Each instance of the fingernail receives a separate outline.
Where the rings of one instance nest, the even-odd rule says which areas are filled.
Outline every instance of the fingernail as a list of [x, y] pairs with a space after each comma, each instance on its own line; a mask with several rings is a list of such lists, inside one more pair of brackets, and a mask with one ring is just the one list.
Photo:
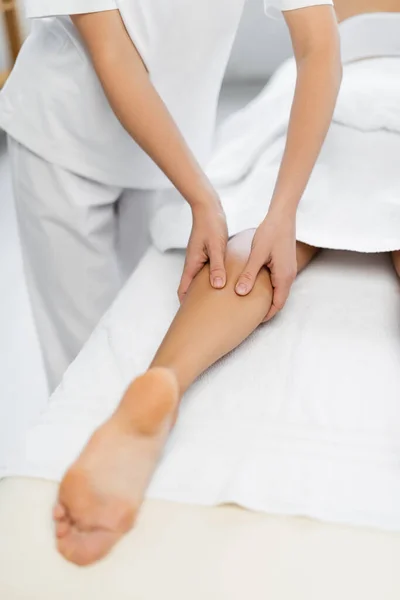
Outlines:
[[221, 277], [216, 277], [215, 279], [214, 277], [213, 283], [215, 288], [222, 288], [223, 286], [223, 281]]
[[245, 295], [247, 291], [247, 288], [245, 284], [241, 283], [236, 288], [237, 293], [241, 295]]

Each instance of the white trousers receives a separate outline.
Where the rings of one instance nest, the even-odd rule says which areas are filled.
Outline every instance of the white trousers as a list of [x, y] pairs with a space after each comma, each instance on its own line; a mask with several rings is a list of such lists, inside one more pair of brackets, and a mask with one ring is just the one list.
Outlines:
[[50, 390], [54, 390], [68, 366], [74, 359], [98, 322], [117, 294], [125, 280], [135, 267], [148, 244], [148, 225], [150, 209], [160, 192], [130, 190], [106, 185], [78, 176], [44, 160], [9, 137], [9, 149], [14, 191], [27, 284]]

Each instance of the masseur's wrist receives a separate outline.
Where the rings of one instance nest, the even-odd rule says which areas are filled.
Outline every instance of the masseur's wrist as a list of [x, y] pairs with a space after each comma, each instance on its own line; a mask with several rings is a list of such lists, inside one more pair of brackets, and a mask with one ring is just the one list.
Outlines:
[[292, 226], [296, 223], [297, 207], [297, 203], [288, 203], [275, 201], [272, 201], [266, 217], [269, 221], [273, 221], [277, 223], [283, 224], [287, 224], [288, 226]]
[[191, 206], [193, 223], [196, 224], [203, 222], [209, 222], [209, 227], [213, 227], [218, 223], [224, 222], [226, 228], [226, 217], [220, 199], [218, 195], [211, 195], [210, 197], [206, 198], [202, 201], [198, 202]]
[[205, 178], [201, 178], [197, 185], [191, 185], [190, 193], [185, 194], [185, 199], [190, 206], [193, 212], [207, 208], [217, 207], [221, 205], [220, 199], [218, 194], [210, 182]]
[[205, 194], [200, 197], [198, 197], [193, 201], [189, 202], [191, 209], [193, 214], [198, 214], [210, 210], [215, 210], [215, 209], [219, 210], [221, 207], [221, 202], [218, 195], [215, 191], [214, 193]]

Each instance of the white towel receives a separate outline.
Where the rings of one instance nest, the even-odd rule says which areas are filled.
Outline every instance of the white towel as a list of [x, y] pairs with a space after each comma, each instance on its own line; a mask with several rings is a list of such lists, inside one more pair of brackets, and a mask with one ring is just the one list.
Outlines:
[[[385, 130], [400, 133], [400, 14], [380, 13], [356, 16], [341, 23], [340, 28], [342, 59], [344, 64], [343, 79], [333, 121], [351, 128], [367, 131]], [[209, 167], [209, 175], [217, 186], [223, 187], [241, 180], [250, 170], [264, 150], [279, 137], [286, 133], [296, 81], [296, 66], [293, 58], [288, 60], [281, 66], [258, 96], [242, 110], [228, 118], [218, 131], [215, 151]]]
[[[400, 14], [358, 16], [342, 24], [341, 31], [344, 60], [344, 77], [332, 125], [318, 161], [298, 209], [297, 236], [300, 241], [319, 247], [367, 252], [380, 252], [400, 249], [400, 181], [398, 168], [400, 152]], [[229, 232], [233, 235], [247, 228], [257, 227], [266, 215], [274, 189], [284, 149], [296, 77], [295, 63], [292, 58], [284, 64], [257, 98], [246, 107], [228, 119], [219, 130], [214, 154], [208, 169], [209, 176], [219, 191], [227, 217]], [[191, 227], [191, 213], [187, 203], [177, 194], [168, 199], [153, 217], [151, 230], [154, 243], [161, 250], [186, 247]], [[369, 46], [366, 39], [374, 40]]]
[[[206, 505], [236, 503], [254, 510], [308, 516], [324, 520], [400, 531], [400, 287], [388, 257], [331, 253], [324, 253], [298, 278], [286, 309], [274, 322], [259, 329], [245, 344], [203, 376], [187, 394], [175, 430], [149, 492], [149, 497]], [[161, 255], [151, 249], [68, 373], [41, 419], [29, 434], [26, 450], [19, 451], [0, 475], [18, 475], [59, 480], [97, 425], [112, 413], [130, 379], [146, 368], [176, 309], [176, 290], [184, 260], [180, 253]]]
[[[276, 140], [286, 135], [296, 79], [296, 68], [294, 59], [289, 59], [281, 67], [259, 96], [243, 109], [227, 119], [218, 132], [216, 148], [207, 172], [215, 185], [222, 187], [236, 183], [249, 173], [265, 150]], [[333, 119], [334, 123], [364, 132], [385, 131], [400, 134], [400, 57], [370, 59], [344, 65], [343, 81]]]

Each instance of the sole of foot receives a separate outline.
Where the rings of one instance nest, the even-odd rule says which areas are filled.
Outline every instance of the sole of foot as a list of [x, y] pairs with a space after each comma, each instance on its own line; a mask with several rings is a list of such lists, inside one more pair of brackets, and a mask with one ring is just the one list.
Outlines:
[[94, 433], [78, 459], [67, 472], [60, 486], [58, 500], [53, 513], [56, 529], [57, 546], [60, 553], [68, 560], [80, 566], [89, 565], [106, 556], [119, 539], [133, 527], [146, 491], [161, 455], [170, 430], [175, 420], [179, 401], [179, 391], [176, 377], [170, 369], [153, 368], [133, 382], [129, 387], [116, 411], [109, 420]]

